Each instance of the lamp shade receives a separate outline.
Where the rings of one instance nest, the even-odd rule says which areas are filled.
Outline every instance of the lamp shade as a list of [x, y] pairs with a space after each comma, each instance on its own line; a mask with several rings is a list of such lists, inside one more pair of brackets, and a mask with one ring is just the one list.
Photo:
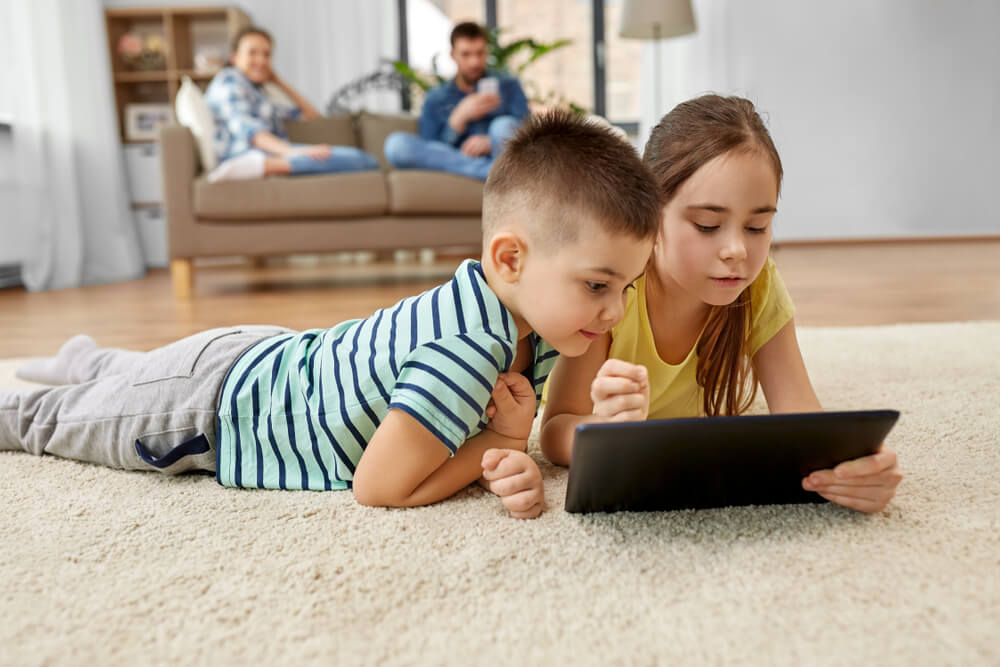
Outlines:
[[622, 20], [619, 34], [621, 38], [644, 39], [659, 39], [679, 36], [695, 32], [696, 27], [691, 0], [625, 0], [622, 15]]

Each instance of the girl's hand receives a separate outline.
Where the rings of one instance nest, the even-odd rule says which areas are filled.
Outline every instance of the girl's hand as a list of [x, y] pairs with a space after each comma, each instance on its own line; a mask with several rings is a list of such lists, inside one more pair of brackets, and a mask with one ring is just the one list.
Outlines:
[[489, 420], [487, 428], [503, 436], [524, 442], [524, 450], [531, 432], [536, 409], [536, 395], [531, 383], [523, 374], [512, 372], [505, 372], [499, 374], [485, 412]]
[[529, 519], [537, 517], [544, 509], [544, 490], [541, 473], [533, 459], [527, 453], [505, 449], [489, 449], [484, 453], [481, 463], [483, 471], [480, 483], [501, 498], [503, 504], [512, 518]]
[[615, 359], [608, 359], [601, 367], [591, 385], [591, 399], [594, 405], [594, 414], [612, 421], [643, 421], [648, 417], [650, 389], [646, 367]]
[[880, 512], [894, 496], [896, 488], [904, 476], [898, 467], [896, 452], [888, 449], [882, 449], [874, 455], [843, 462], [831, 470], [822, 470], [813, 472], [802, 480], [802, 487], [806, 490], [815, 492], [827, 500], [867, 513]]

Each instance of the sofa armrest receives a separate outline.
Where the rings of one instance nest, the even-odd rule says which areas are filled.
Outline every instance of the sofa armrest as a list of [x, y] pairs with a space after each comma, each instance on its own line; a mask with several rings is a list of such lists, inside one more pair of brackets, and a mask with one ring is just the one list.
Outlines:
[[170, 258], [189, 258], [195, 255], [194, 239], [195, 223], [193, 207], [193, 183], [197, 175], [198, 165], [197, 151], [193, 135], [188, 128], [178, 125], [167, 125], [162, 128], [159, 135], [161, 154], [164, 202], [166, 207], [168, 254]]

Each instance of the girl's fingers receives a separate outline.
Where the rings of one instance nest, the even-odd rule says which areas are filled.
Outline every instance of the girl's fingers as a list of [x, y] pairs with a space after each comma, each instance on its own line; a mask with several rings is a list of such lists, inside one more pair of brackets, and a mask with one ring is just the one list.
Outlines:
[[623, 394], [638, 393], [643, 389], [641, 384], [629, 378], [608, 376], [596, 378], [592, 383], [591, 392], [591, 397], [594, 402], [600, 401], [617, 394]]
[[830, 501], [852, 509], [858, 510], [867, 513], [873, 513], [882, 510], [888, 501], [880, 502], [867, 499], [861, 499], [849, 496], [821, 493], [821, 496]]
[[831, 485], [852, 486], [860, 487], [869, 486], [873, 487], [894, 486], [898, 485], [903, 478], [903, 473], [896, 467], [881, 471], [876, 474], [852, 477], [838, 477], [833, 471], [827, 470], [814, 472], [804, 479], [805, 485], [814, 489]]
[[647, 372], [644, 366], [633, 364], [617, 359], [608, 359], [601, 367], [598, 372], [597, 377], [599, 378], [607, 376], [620, 376], [641, 383], [647, 381]]
[[868, 475], [872, 475], [897, 466], [897, 457], [895, 452], [891, 450], [882, 450], [873, 455], [844, 462], [836, 466], [833, 471], [837, 478], [844, 478]]
[[595, 404], [595, 414], [602, 417], [613, 417], [623, 412], [630, 411], [638, 411], [643, 409], [646, 399], [642, 394], [623, 394], [600, 402]]

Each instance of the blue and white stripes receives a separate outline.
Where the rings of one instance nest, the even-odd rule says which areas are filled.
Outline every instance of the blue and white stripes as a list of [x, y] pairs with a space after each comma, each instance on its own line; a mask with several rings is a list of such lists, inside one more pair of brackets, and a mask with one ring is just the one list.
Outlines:
[[[482, 430], [486, 420], [484, 412], [498, 374], [511, 366], [517, 345], [517, 328], [512, 317], [487, 284], [477, 261], [464, 261], [451, 282], [402, 301], [363, 320], [348, 321], [329, 329], [282, 335], [258, 343], [240, 357], [224, 381], [220, 400], [218, 480], [225, 486], [325, 490], [350, 488], [355, 467], [367, 444], [390, 409], [404, 410], [436, 436], [451, 453]], [[527, 373], [535, 385], [537, 398], [556, 357], [556, 351], [532, 333], [535, 361]]]

